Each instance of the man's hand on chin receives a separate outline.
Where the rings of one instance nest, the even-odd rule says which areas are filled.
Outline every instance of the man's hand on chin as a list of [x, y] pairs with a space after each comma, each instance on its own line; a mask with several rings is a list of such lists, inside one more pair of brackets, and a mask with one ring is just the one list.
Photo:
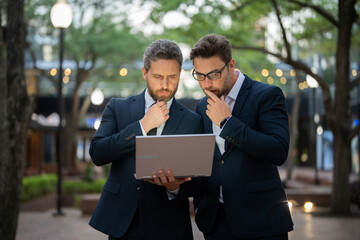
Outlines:
[[208, 102], [206, 114], [211, 120], [214, 123], [218, 126], [220, 126], [220, 122], [229, 117], [232, 115], [231, 110], [229, 106], [226, 102], [224, 96], [221, 96], [221, 98], [219, 98], [214, 94], [210, 91], [206, 90], [204, 90], [205, 93], [208, 97], [207, 103]]

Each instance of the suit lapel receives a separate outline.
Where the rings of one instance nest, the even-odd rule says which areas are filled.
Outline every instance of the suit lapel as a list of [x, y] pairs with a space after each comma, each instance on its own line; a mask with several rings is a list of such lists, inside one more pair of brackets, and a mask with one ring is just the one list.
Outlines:
[[209, 118], [206, 114], [207, 104], [207, 99], [209, 98], [205, 97], [202, 101], [202, 103], [200, 104], [204, 105], [199, 108], [204, 109], [203, 119], [204, 129], [204, 133], [213, 133], [212, 124], [211, 120]]
[[242, 86], [236, 100], [232, 113], [232, 115], [238, 117], [245, 102], [248, 95], [249, 94], [252, 83], [250, 78], [245, 75], [245, 78]]
[[144, 116], [145, 112], [145, 96], [144, 98], [145, 91], [142, 92], [142, 93], [133, 97], [130, 101], [130, 113], [132, 121], [133, 122], [134, 122], [141, 119]]
[[181, 122], [184, 114], [183, 109], [184, 111], [183, 107], [178, 104], [175, 98], [174, 98], [170, 108], [169, 116], [170, 116], [165, 125], [161, 135], [168, 135], [175, 134], [177, 129]]
[[[201, 107], [204, 109], [203, 121], [204, 125], [204, 132], [205, 134], [209, 134], [213, 133], [212, 122], [208, 116], [206, 115], [207, 103], [207, 97], [206, 97], [203, 102], [204, 106]], [[214, 154], [216, 159], [220, 159], [221, 158], [221, 154], [217, 144], [215, 144], [215, 152]]]
[[[233, 116], [238, 117], [239, 117], [241, 111], [243, 107], [247, 97], [250, 91], [252, 84], [251, 79], [245, 75], [245, 78], [243, 84], [237, 97], [236, 100], [232, 113]], [[228, 145], [228, 141], [225, 141], [225, 154], [229, 147], [233, 145], [229, 144]]]

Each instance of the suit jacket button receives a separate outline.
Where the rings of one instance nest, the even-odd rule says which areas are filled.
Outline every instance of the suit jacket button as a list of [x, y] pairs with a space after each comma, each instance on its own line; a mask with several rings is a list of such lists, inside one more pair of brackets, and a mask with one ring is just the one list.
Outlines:
[[141, 191], [141, 187], [137, 187], [137, 190], [140, 191]]
[[220, 163], [220, 165], [223, 165], [224, 164], [224, 160], [221, 160]]

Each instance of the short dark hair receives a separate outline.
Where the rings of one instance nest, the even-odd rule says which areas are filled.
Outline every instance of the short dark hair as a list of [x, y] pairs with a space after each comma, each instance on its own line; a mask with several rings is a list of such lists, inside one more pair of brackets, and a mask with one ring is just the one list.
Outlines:
[[232, 53], [231, 46], [228, 40], [223, 36], [212, 33], [204, 36], [195, 44], [190, 53], [190, 60], [194, 61], [193, 60], [197, 57], [208, 58], [215, 56], [219, 56], [223, 61], [227, 63], [228, 62], [232, 59]]
[[181, 70], [183, 60], [183, 56], [181, 51], [179, 47], [176, 43], [169, 40], [163, 39], [161, 39], [151, 43], [147, 48], [144, 54], [144, 67], [147, 72], [149, 70], [151, 65], [151, 61], [155, 61], [159, 59], [174, 59], [178, 61], [179, 65], [179, 70]]

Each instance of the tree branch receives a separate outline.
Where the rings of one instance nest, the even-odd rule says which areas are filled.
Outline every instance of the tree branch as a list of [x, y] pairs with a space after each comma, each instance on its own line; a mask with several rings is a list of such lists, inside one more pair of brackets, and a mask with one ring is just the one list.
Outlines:
[[35, 52], [34, 53], [33, 49], [31, 49], [30, 45], [28, 48], [29, 54], [30, 52], [31, 59], [33, 62], [34, 69], [37, 69], [37, 60]]
[[271, 0], [272, 4], [273, 4], [278, 21], [281, 28], [282, 34], [283, 39], [285, 47], [287, 54], [287, 59], [291, 59], [292, 58], [291, 51], [291, 47], [288, 40], [286, 35], [286, 31], [283, 25], [280, 15], [280, 11], [278, 7], [277, 2], [276, 0]]
[[97, 88], [98, 82], [96, 82], [89, 93], [88, 94], [80, 107], [79, 115], [78, 119], [81, 120], [85, 115], [89, 108], [91, 104], [91, 95], [96, 88]]
[[280, 54], [271, 52], [266, 49], [262, 47], [243, 46], [236, 46], [232, 45], [232, 49], [241, 50], [245, 50], [256, 51], [271, 55], [279, 59], [284, 62], [285, 62], [285, 58]]
[[350, 142], [358, 133], [359, 135], [360, 129], [360, 124], [358, 124], [355, 128], [351, 130], [349, 137]]
[[95, 88], [92, 89], [90, 94], [86, 96], [85, 100], [83, 102], [80, 107], [78, 118], [79, 121], [84, 117], [89, 108], [91, 104], [91, 95]]
[[356, 78], [351, 81], [350, 85], [350, 89], [352, 89], [356, 87], [360, 84], [360, 73]]
[[[232, 48], [238, 50], [245, 50], [256, 51], [271, 55], [288, 64], [292, 66], [295, 70], [300, 70], [314, 78], [319, 84], [322, 89], [323, 93], [323, 98], [324, 106], [328, 114], [328, 116], [332, 116], [333, 115], [329, 114], [333, 112], [332, 102], [332, 99], [330, 91], [329, 86], [322, 77], [314, 73], [311, 69], [311, 68], [302, 62], [283, 57], [281, 54], [272, 52], [264, 48], [259, 47], [245, 46], [234, 46], [233, 44]], [[329, 117], [328, 121], [330, 122], [333, 120]]]
[[308, 74], [314, 78], [319, 84], [322, 87], [323, 91], [329, 91], [329, 93], [330, 93], [328, 84], [327, 84], [323, 78], [313, 72], [310, 67], [309, 67], [305, 64], [303, 62], [297, 61], [283, 57], [281, 54], [272, 52], [266, 49], [261, 47], [243, 46], [234, 46], [233, 44], [232, 48], [238, 50], [245, 50], [256, 51], [271, 55], [288, 64], [292, 66], [296, 69], [301, 70], [307, 74]]
[[319, 6], [306, 2], [306, 3], [298, 1], [299, 0], [289, 0], [289, 2], [296, 4], [302, 7], [307, 7], [312, 9], [319, 14], [325, 18], [331, 23], [338, 28], [339, 27], [339, 23], [337, 19], [329, 12], [323, 8]]

